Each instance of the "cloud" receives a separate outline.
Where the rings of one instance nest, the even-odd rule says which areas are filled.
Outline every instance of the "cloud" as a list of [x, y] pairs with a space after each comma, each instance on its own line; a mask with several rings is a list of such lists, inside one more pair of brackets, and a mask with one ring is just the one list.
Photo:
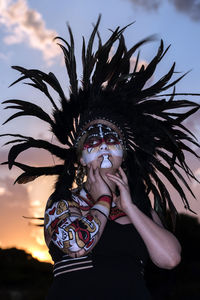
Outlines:
[[[47, 249], [45, 245], [43, 234], [43, 229], [33, 225], [29, 227], [30, 223], [40, 223], [38, 221], [24, 219], [23, 216], [32, 217], [43, 217], [47, 199], [52, 192], [53, 181], [56, 180], [43, 177], [39, 181], [25, 185], [13, 185], [13, 179], [9, 177], [4, 177], [2, 180], [0, 177], [0, 243], [2, 247], [15, 247], [32, 250], [33, 249], [40, 251], [47, 257]], [[42, 225], [44, 221], [40, 221]]]
[[7, 61], [8, 60], [8, 56], [3, 53], [0, 52], [0, 60]]
[[174, 5], [176, 9], [182, 13], [186, 14], [192, 19], [195, 21], [200, 21], [200, 1], [198, 0], [167, 0]]
[[[194, 174], [198, 181], [200, 181], [200, 168], [199, 168], [195, 170], [194, 173]], [[193, 187], [195, 188], [199, 187], [199, 182], [195, 181], [193, 183]]]
[[0, 179], [0, 189], [5, 192], [0, 193], [0, 232], [1, 230], [0, 236], [1, 242], [3, 247], [9, 247], [16, 246], [22, 248], [26, 248], [30, 244], [34, 243], [34, 241], [31, 237], [32, 228], [28, 227], [28, 222], [23, 217], [29, 215], [29, 195], [27, 191], [27, 187], [23, 185], [13, 185], [13, 179], [5, 175], [4, 178]]
[[[29, 197], [29, 216], [39, 218], [44, 216], [44, 212], [47, 200], [52, 193], [55, 180], [55, 176], [51, 176], [45, 177], [43, 175], [43, 177], [28, 184], [27, 190]], [[32, 228], [31, 235], [38, 245], [43, 246], [45, 245], [43, 234], [43, 230], [42, 229], [35, 226], [32, 226]], [[31, 220], [32, 225], [33, 224], [43, 224], [43, 221], [37, 220]]]
[[[25, 164], [31, 165], [36, 167], [41, 166], [47, 166], [54, 165], [54, 163], [61, 163], [57, 158], [52, 155], [47, 151], [42, 149], [37, 149], [31, 148], [21, 153], [16, 159], [17, 162], [21, 162]], [[4, 162], [8, 160], [8, 153], [11, 146], [9, 148], [8, 146], [4, 149], [0, 149], [0, 163]], [[7, 138], [7, 141], [12, 139]], [[3, 143], [0, 143], [0, 147], [2, 144]]]
[[0, 196], [4, 195], [5, 193], [6, 195], [6, 191], [5, 187], [0, 187]]
[[29, 8], [27, 4], [26, 0], [19, 0], [15, 2], [12, 0], [1, 0], [0, 5], [0, 24], [3, 24], [6, 29], [7, 33], [4, 39], [4, 42], [9, 45], [19, 43], [26, 42], [30, 47], [38, 50], [42, 52], [44, 58], [48, 63], [52, 63], [54, 58], [60, 54], [60, 52], [57, 46], [53, 41], [53, 38], [58, 34], [53, 30], [47, 29], [44, 21], [40, 13], [35, 10]]
[[[199, 141], [200, 138], [200, 133], [199, 129], [200, 129], [199, 123], [200, 115], [200, 111], [197, 111], [194, 115], [190, 116], [185, 122], [184, 124], [186, 127], [187, 128], [196, 136]], [[194, 103], [195, 101], [197, 99], [194, 99]]]
[[[196, 21], [200, 21], [200, 1], [198, 0], [168, 0], [168, 2], [172, 4], [175, 8], [178, 11], [189, 16], [192, 20]], [[136, 5], [141, 7], [144, 9], [149, 11], [150, 10], [154, 11], [158, 9], [161, 5], [163, 2], [163, 0], [129, 0]]]
[[25, 186], [21, 185], [13, 185], [13, 179], [9, 177], [4, 177], [6, 178], [0, 179], [0, 189], [1, 193], [0, 194], [1, 212], [2, 214], [2, 206], [11, 207], [17, 207], [17, 208], [21, 207], [21, 209], [27, 206], [28, 206], [29, 199], [27, 190]]
[[0, 186], [0, 196], [10, 195], [11, 193], [7, 190], [9, 189], [4, 188], [6, 187]]
[[149, 11], [150, 10], [157, 10], [161, 4], [162, 0], [129, 0], [133, 3]]
[[147, 10], [157, 10], [159, 7], [161, 3], [161, 0], [132, 0], [130, 1], [137, 5]]
[[[46, 203], [48, 198], [53, 191], [54, 183], [56, 179], [54, 176], [46, 177], [44, 176], [32, 182], [25, 185], [13, 184], [14, 180], [21, 172], [13, 168], [12, 171], [8, 171], [6, 166], [0, 166], [0, 218], [0, 243], [1, 247], [13, 247], [13, 246], [24, 249], [36, 256], [40, 259], [45, 260], [50, 259], [48, 253], [47, 247], [45, 245], [43, 234], [43, 229], [32, 224], [42, 224], [44, 221], [24, 219], [23, 216], [30, 217], [43, 217]], [[19, 160], [24, 163], [31, 163], [33, 166], [35, 161], [38, 165], [42, 165], [45, 160], [46, 152], [41, 150], [39, 155], [33, 151], [27, 151], [23, 157]], [[6, 160], [6, 150], [0, 150], [0, 156], [2, 160]]]

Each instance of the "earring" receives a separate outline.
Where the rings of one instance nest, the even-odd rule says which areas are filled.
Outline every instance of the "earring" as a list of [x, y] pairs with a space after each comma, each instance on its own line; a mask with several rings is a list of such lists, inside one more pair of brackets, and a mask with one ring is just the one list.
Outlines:
[[81, 190], [82, 187], [84, 182], [84, 179], [87, 173], [86, 172], [86, 167], [81, 164], [79, 164], [76, 171], [76, 176], [75, 181], [78, 187], [78, 190]]
[[82, 157], [80, 160], [82, 166], [85, 167], [86, 165], [86, 163]]

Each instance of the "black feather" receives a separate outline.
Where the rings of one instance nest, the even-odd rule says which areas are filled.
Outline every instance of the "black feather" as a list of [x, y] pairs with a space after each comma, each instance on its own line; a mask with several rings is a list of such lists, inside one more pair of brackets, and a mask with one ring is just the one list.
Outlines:
[[[170, 46], [165, 48], [162, 39], [155, 55], [147, 66], [142, 65], [138, 71], [140, 53], [143, 45], [155, 39], [154, 35], [144, 39], [127, 49], [123, 34], [128, 25], [122, 28], [118, 27], [112, 31], [109, 37], [104, 43], [98, 30], [101, 17], [100, 15], [87, 42], [83, 36], [82, 49], [82, 74], [80, 88], [76, 71], [75, 44], [71, 28], [68, 24], [69, 41], [57, 36], [59, 46], [63, 52], [70, 85], [70, 95], [67, 99], [59, 82], [53, 73], [47, 74], [39, 70], [31, 69], [30, 70], [17, 66], [12, 67], [23, 75], [11, 85], [28, 79], [27, 84], [41, 91], [50, 100], [52, 107], [52, 115], [48, 115], [41, 107], [27, 101], [12, 99], [3, 102], [8, 105], [6, 109], [16, 109], [21, 110], [11, 115], [4, 123], [21, 116], [35, 116], [48, 123], [55, 136], [67, 149], [42, 140], [38, 140], [18, 134], [7, 134], [15, 138], [5, 144], [14, 144], [9, 153], [7, 164], [10, 168], [14, 165], [25, 171], [15, 181], [19, 183], [25, 183], [43, 175], [58, 175], [54, 196], [55, 201], [63, 197], [68, 197], [76, 175], [76, 168], [78, 163], [77, 146], [84, 129], [91, 121], [104, 119], [118, 127], [126, 152], [125, 164], [133, 200], [145, 213], [149, 208], [149, 194], [152, 193], [154, 200], [154, 207], [162, 219], [167, 216], [167, 208], [171, 213], [173, 223], [177, 212], [169, 192], [159, 176], [165, 177], [168, 182], [177, 192], [186, 208], [190, 209], [184, 189], [188, 190], [193, 197], [195, 196], [189, 184], [185, 178], [198, 181], [188, 165], [185, 153], [187, 152], [199, 159], [197, 152], [190, 146], [200, 147], [195, 135], [182, 123], [199, 110], [199, 104], [186, 98], [200, 95], [196, 93], [177, 93], [175, 86], [187, 73], [175, 78], [176, 72], [174, 63], [165, 74], [154, 83], [150, 84], [149, 80], [154, 75], [158, 65], [166, 54]], [[33, 147], [45, 149], [62, 160], [63, 165], [48, 167], [34, 167], [25, 165], [15, 161], [19, 154]], [[130, 59], [138, 50], [134, 70], [130, 74]], [[59, 95], [57, 103], [48, 90], [49, 86]], [[116, 50], [111, 58], [111, 53], [117, 44]], [[95, 50], [95, 38], [97, 38], [97, 46]], [[138, 199], [142, 192], [141, 203]]]

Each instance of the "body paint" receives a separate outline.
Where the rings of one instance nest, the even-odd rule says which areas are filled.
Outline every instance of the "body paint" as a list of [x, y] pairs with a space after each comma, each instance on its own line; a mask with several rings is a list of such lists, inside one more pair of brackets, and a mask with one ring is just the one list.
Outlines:
[[103, 159], [100, 165], [101, 168], [111, 168], [112, 167], [112, 163], [109, 159], [109, 156], [107, 155], [103, 155]]

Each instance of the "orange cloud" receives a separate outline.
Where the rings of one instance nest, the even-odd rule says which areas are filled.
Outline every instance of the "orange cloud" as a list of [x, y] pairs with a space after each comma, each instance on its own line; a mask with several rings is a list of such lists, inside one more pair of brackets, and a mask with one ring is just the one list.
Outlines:
[[[0, 244], [2, 248], [15, 247], [20, 248], [32, 253], [36, 257], [41, 260], [51, 260], [48, 254], [48, 250], [45, 244], [43, 234], [43, 228], [32, 225], [35, 221], [24, 219], [23, 216], [39, 217], [43, 217], [47, 199], [52, 191], [53, 181], [44, 177], [33, 183], [25, 185], [13, 185], [13, 180], [7, 176], [4, 179], [0, 179]], [[42, 225], [44, 221], [40, 221]], [[38, 221], [34, 223], [40, 223]]]
[[42, 52], [44, 58], [48, 63], [52, 63], [53, 59], [58, 56], [60, 52], [57, 46], [52, 42], [53, 38], [57, 35], [56, 31], [47, 29], [44, 21], [40, 13], [35, 10], [29, 8], [26, 0], [19, 0], [13, 3], [13, 0], [1, 0], [0, 7], [0, 23], [6, 27], [8, 34], [4, 37], [4, 42], [9, 45], [23, 42], [28, 43], [29, 46]]

